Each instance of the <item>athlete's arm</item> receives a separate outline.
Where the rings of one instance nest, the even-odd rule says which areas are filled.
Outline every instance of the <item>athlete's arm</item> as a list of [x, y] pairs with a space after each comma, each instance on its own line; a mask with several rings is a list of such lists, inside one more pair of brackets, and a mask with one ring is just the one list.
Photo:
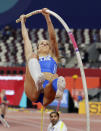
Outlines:
[[42, 11], [42, 12], [45, 17], [47, 23], [49, 35], [49, 38], [51, 46], [52, 51], [57, 58], [59, 57], [58, 48], [58, 44], [56, 40], [56, 36], [53, 24], [52, 24], [49, 14], [45, 11], [48, 9], [44, 8]]
[[25, 54], [27, 61], [30, 56], [31, 56], [32, 52], [32, 47], [31, 42], [29, 38], [27, 29], [25, 25], [25, 15], [21, 15], [20, 17], [21, 21], [21, 27], [22, 35], [24, 42], [25, 49], [24, 47], [25, 51]]

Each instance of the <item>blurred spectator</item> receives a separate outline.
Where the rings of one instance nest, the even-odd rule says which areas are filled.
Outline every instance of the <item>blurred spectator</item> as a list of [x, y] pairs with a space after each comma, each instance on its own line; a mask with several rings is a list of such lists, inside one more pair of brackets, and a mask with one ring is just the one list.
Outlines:
[[81, 92], [79, 92], [78, 97], [78, 102], [82, 101], [83, 99]]
[[0, 108], [1, 110], [1, 117], [4, 118], [5, 118], [6, 112], [8, 105], [7, 107], [8, 102], [6, 97], [5, 90], [2, 90], [0, 94], [1, 100]]

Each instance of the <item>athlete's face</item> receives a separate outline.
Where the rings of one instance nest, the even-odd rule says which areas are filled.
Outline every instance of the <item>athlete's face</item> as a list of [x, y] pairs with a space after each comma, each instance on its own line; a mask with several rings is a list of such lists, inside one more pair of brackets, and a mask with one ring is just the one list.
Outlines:
[[58, 122], [59, 118], [57, 114], [56, 113], [52, 113], [50, 117], [50, 122], [51, 120], [52, 125], [54, 125]]
[[39, 44], [38, 49], [38, 51], [47, 52], [49, 51], [49, 45], [48, 41], [44, 40]]

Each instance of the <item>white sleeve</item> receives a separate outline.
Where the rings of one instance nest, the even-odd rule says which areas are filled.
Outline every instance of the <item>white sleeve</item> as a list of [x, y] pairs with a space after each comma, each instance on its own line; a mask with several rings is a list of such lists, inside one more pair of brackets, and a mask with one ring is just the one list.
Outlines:
[[68, 131], [66, 125], [64, 124], [62, 131]]
[[50, 131], [51, 124], [49, 124], [47, 130], [48, 131]]
[[47, 131], [49, 131], [49, 127], [48, 125]]
[[[67, 126], [63, 123], [65, 122], [61, 121], [57, 124], [60, 124], [56, 127], [58, 127], [58, 131], [68, 131], [67, 128]], [[62, 127], [61, 129], [61, 125], [63, 125]]]

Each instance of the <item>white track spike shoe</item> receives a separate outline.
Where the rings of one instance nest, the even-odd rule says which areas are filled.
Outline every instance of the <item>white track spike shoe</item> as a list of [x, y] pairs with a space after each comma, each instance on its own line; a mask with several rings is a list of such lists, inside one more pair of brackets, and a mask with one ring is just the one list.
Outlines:
[[45, 78], [43, 73], [42, 73], [38, 76], [36, 84], [37, 90], [38, 91], [40, 91], [42, 89], [42, 85], [45, 80]]
[[57, 84], [57, 88], [58, 86], [56, 94], [55, 99], [59, 101], [62, 100], [63, 94], [66, 84], [64, 77], [60, 76], [58, 79]]

